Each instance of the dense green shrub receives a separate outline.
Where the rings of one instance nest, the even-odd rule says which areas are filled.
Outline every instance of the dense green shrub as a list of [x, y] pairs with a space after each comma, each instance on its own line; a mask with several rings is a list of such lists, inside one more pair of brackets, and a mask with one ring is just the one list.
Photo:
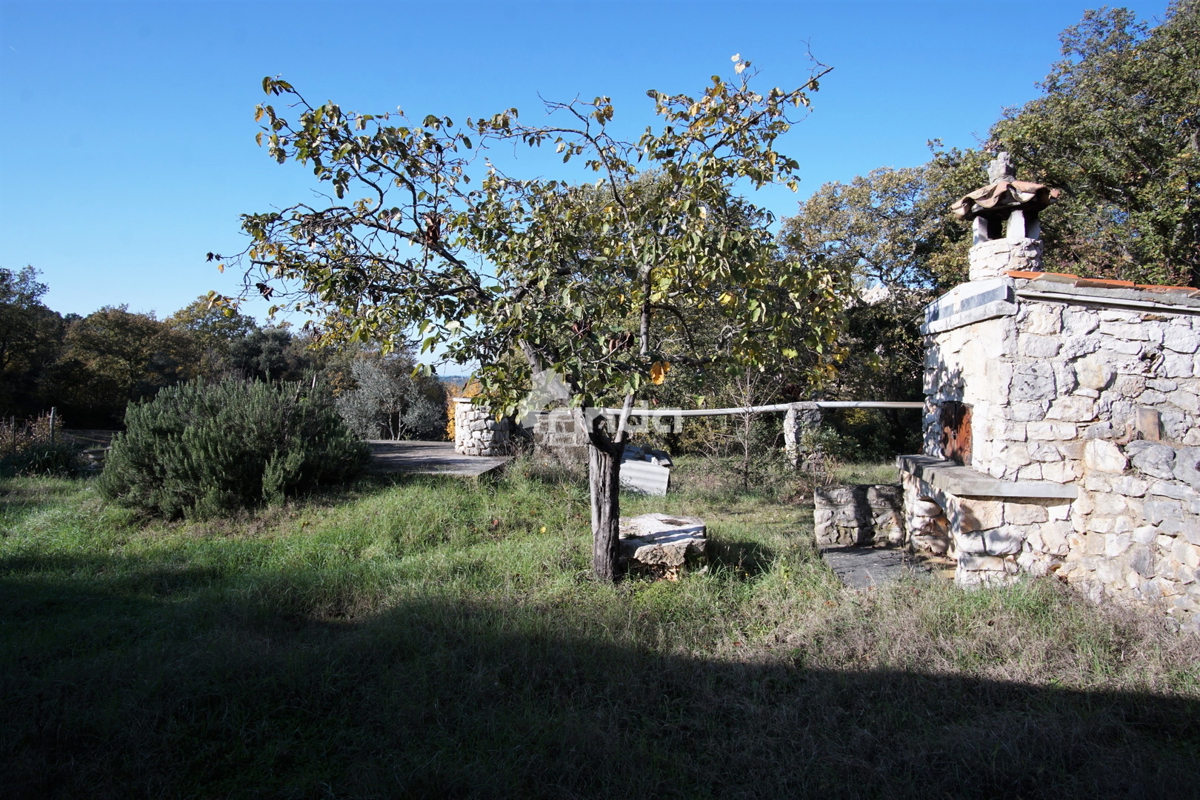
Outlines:
[[170, 518], [181, 516], [203, 517], [280, 501], [320, 485], [342, 482], [360, 473], [369, 458], [369, 448], [350, 434], [327, 398], [296, 384], [275, 385], [229, 379], [215, 384], [198, 381], [164, 389], [152, 400], [130, 406], [126, 414], [127, 431], [116, 436], [98, 487], [106, 497]]

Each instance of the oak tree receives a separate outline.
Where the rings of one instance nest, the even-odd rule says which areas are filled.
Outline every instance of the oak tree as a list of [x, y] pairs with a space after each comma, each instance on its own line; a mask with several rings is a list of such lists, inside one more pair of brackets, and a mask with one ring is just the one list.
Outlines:
[[1009, 109], [991, 131], [990, 148], [1010, 151], [1021, 177], [1061, 188], [1064, 197], [1043, 216], [1047, 265], [1058, 270], [1151, 283], [1200, 282], [1200, 1], [1174, 0], [1162, 24], [1150, 29], [1125, 8], [1088, 11], [1081, 22], [1062, 33], [1062, 55], [1043, 83], [1044, 95], [1019, 108]]

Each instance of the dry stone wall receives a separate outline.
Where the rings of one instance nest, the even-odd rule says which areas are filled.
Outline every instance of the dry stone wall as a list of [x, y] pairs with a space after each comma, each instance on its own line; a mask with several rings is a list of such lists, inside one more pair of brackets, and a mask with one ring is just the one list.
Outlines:
[[558, 408], [536, 414], [533, 430], [533, 439], [535, 452], [539, 457], [555, 460], [574, 465], [586, 465], [588, 461], [588, 438], [584, 432], [579, 431], [571, 411], [565, 408]]
[[483, 405], [473, 404], [470, 399], [461, 398], [456, 400], [455, 417], [455, 451], [461, 455], [482, 456], [501, 456], [510, 454], [511, 446], [511, 423], [506, 419], [497, 420], [489, 408]]
[[893, 485], [875, 485], [858, 484], [829, 486], [814, 491], [814, 525], [817, 542], [821, 546], [854, 546], [884, 544], [900, 545], [904, 540], [903, 511], [903, 497], [900, 487]]

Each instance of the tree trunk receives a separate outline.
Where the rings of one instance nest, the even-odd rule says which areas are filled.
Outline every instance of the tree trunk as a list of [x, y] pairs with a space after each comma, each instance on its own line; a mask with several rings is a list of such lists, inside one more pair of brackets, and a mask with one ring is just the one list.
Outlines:
[[619, 480], [622, 444], [609, 442], [598, 443], [594, 437], [589, 449], [589, 470], [593, 543], [593, 569], [599, 579], [616, 582], [621, 576], [619, 557]]

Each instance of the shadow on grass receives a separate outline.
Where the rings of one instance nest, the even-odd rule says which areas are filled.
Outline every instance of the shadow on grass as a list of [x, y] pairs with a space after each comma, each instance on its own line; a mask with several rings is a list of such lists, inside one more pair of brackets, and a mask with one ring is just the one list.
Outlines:
[[[450, 600], [411, 601], [356, 623], [280, 620], [247, 593], [203, 594], [166, 601], [131, 594], [131, 584], [99, 575], [84, 589], [68, 577], [34, 573], [34, 563], [0, 562], [0, 607], [30, 596], [57, 598], [51, 605], [25, 603], [23, 615], [0, 619], [0, 754], [7, 797], [251, 796], [310, 797], [1192, 797], [1200, 774], [1200, 705], [1195, 700], [1118, 692], [1084, 692], [900, 671], [834, 672], [800, 667], [785, 655], [771, 663], [730, 663], [615, 643], [585, 619], [521, 605]], [[124, 571], [158, 568], [128, 561]]]

